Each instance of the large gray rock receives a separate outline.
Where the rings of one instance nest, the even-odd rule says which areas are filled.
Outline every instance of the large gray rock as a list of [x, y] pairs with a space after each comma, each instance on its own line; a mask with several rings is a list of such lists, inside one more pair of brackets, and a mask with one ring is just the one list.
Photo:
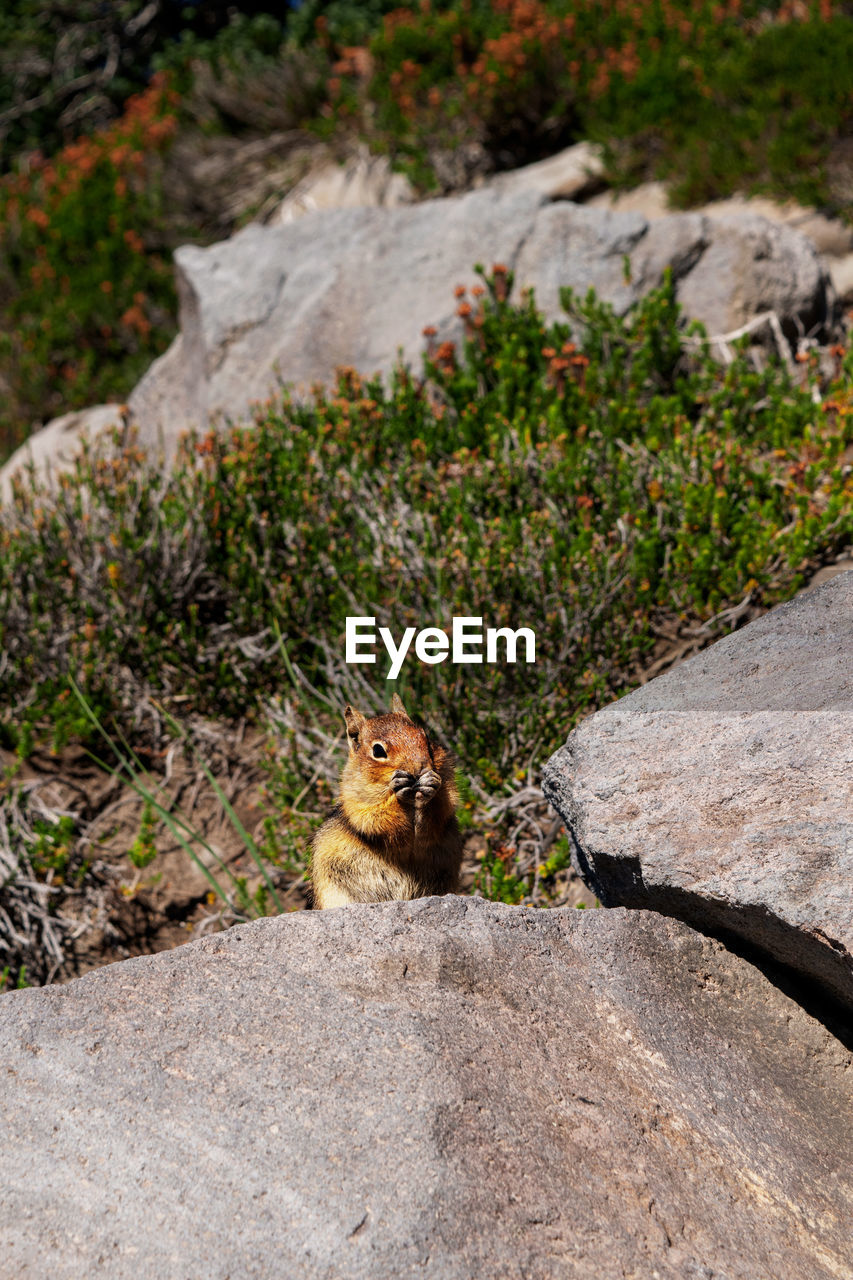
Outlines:
[[799, 973], [853, 1009], [853, 572], [848, 571], [767, 615], [581, 723], [545, 767], [544, 792], [572, 827], [584, 876], [605, 904], [655, 908], [708, 930], [727, 930]]
[[388, 374], [399, 356], [419, 369], [425, 324], [437, 327], [437, 341], [461, 336], [453, 288], [476, 283], [473, 264], [502, 262], [515, 272], [515, 292], [531, 285], [548, 319], [562, 317], [559, 295], [562, 285], [584, 292], [591, 287], [623, 313], [672, 266], [688, 316], [702, 320], [713, 332], [727, 332], [769, 308], [788, 326], [810, 328], [828, 315], [831, 286], [811, 243], [795, 232], [752, 217], [715, 222], [695, 215], [674, 215], [651, 223], [639, 214], [611, 212], [548, 199], [541, 193], [488, 189], [396, 209], [341, 209], [315, 213], [285, 227], [249, 226], [229, 240], [206, 249], [185, 246], [176, 253], [182, 332], [173, 349], [154, 365], [131, 396], [130, 405], [144, 438], [174, 438], [179, 430], [248, 418], [251, 404], [275, 394], [279, 378], [295, 383], [303, 393], [315, 382], [329, 383], [335, 366], [350, 365], [364, 375]]
[[470, 1280], [475, 1277], [600, 1280], [829, 1280], [853, 1275], [853, 1061], [836, 1040], [748, 964], [683, 925], [649, 913], [541, 911], [447, 898], [352, 907], [258, 922], [160, 955], [115, 964], [68, 985], [0, 996], [0, 1150], [0, 1277], [18, 1280], [105, 1275], [114, 1280], [187, 1276]]
[[583, 294], [590, 286], [623, 313], [642, 295], [660, 284], [665, 267], [672, 267], [679, 301], [687, 317], [700, 320], [712, 335], [729, 334], [757, 315], [773, 310], [792, 338], [796, 332], [807, 332], [826, 320], [829, 300], [828, 277], [812, 244], [797, 232], [754, 214], [730, 214], [713, 219], [695, 213], [675, 214], [650, 221], [638, 212], [613, 212], [605, 209], [556, 203], [541, 211], [519, 257], [517, 268], [519, 279], [535, 281], [537, 300], [549, 318], [560, 315], [560, 287], [568, 283]]
[[[731, 213], [704, 220], [714, 230], [706, 249], [686, 275], [679, 289], [679, 299], [687, 314], [701, 318], [712, 334], [723, 334], [735, 330], [755, 315], [774, 311], [792, 338], [796, 328], [800, 333], [814, 331], [826, 321], [827, 296], [817, 281], [828, 281], [828, 275], [811, 241], [793, 228], [774, 224], [757, 214]], [[668, 220], [658, 225], [665, 235]]]
[[[616, 212], [549, 198], [537, 189], [520, 189], [507, 181], [504, 186], [393, 209], [338, 209], [318, 211], [276, 228], [252, 223], [231, 239], [207, 248], [185, 246], [175, 254], [182, 331], [134, 389], [128, 402], [141, 445], [171, 457], [183, 431], [250, 420], [253, 405], [276, 395], [283, 380], [305, 395], [315, 383], [329, 384], [337, 366], [348, 365], [365, 375], [389, 374], [399, 358], [419, 370], [425, 325], [435, 326], [438, 342], [463, 335], [452, 288], [478, 283], [473, 267], [501, 262], [515, 272], [515, 295], [532, 286], [549, 321], [563, 317], [559, 293], [565, 284], [583, 294], [591, 287], [622, 314], [672, 269], [685, 314], [704, 323], [712, 334], [729, 333], [764, 311], [774, 311], [790, 334], [812, 329], [829, 319], [834, 290], [811, 242], [793, 230], [747, 214], [713, 220], [697, 214], [676, 214], [650, 221], [638, 212]], [[49, 461], [59, 470], [67, 465], [68, 444], [76, 439], [63, 418], [33, 436], [26, 449], [42, 473]], [[0, 488], [8, 492], [9, 478], [20, 465], [19, 456], [0, 469]]]
[[[790, 199], [781, 201], [767, 197], [739, 194], [708, 203], [693, 211], [713, 219], [758, 215], [774, 224], [786, 225], [800, 232], [811, 240], [818, 252], [830, 258], [841, 258], [853, 252], [853, 226], [839, 218], [832, 218]], [[625, 191], [608, 190], [592, 195], [588, 202], [591, 206], [623, 212], [639, 212], [649, 219], [666, 216], [670, 213], [668, 184], [658, 181], [651, 181]]]
[[314, 383], [330, 383], [336, 366], [348, 365], [365, 374], [390, 373], [399, 352], [413, 362], [425, 346], [422, 329], [431, 322], [444, 333], [458, 333], [453, 285], [477, 283], [473, 265], [502, 259], [512, 264], [535, 219], [542, 197], [535, 195], [498, 197], [488, 191], [396, 209], [359, 208], [319, 211], [282, 227], [251, 225], [227, 241], [205, 249], [186, 245], [175, 254], [180, 307], [180, 356], [168, 352], [151, 369], [132, 394], [129, 405], [144, 435], [161, 428], [171, 435], [190, 426], [202, 428], [228, 418], [245, 422], [252, 404], [273, 395], [283, 378], [305, 395]]
[[[396, 208], [348, 208], [313, 212], [281, 227], [251, 224], [229, 240], [205, 249], [186, 245], [176, 253], [181, 332], [167, 352], [154, 363], [128, 399], [140, 444], [171, 457], [182, 432], [250, 420], [253, 405], [275, 395], [284, 380], [306, 395], [314, 383], [331, 384], [336, 366], [349, 365], [364, 375], [389, 374], [399, 356], [419, 371], [426, 324], [437, 328], [437, 341], [462, 337], [453, 286], [478, 283], [472, 267], [502, 262], [515, 272], [515, 297], [531, 285], [548, 320], [563, 317], [559, 290], [567, 285], [582, 293], [591, 287], [622, 314], [672, 268], [687, 316], [703, 321], [712, 333], [730, 332], [763, 311], [774, 310], [790, 333], [811, 328], [830, 318], [832, 287], [811, 243], [796, 232], [749, 215], [716, 221], [690, 213], [650, 220], [636, 212], [614, 212], [547, 198], [539, 173], [465, 195]], [[38, 459], [53, 458], [57, 427], [54, 423], [27, 446]], [[0, 469], [0, 486], [6, 485], [18, 459]]]

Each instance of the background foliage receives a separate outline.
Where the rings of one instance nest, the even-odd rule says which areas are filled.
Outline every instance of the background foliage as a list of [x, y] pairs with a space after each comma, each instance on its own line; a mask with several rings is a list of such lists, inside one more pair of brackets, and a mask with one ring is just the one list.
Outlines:
[[5, 317], [0, 353], [10, 398], [0, 414], [0, 431], [12, 445], [19, 439], [26, 416], [47, 416], [125, 393], [130, 379], [139, 378], [172, 333], [175, 304], [171, 263], [156, 229], [163, 216], [162, 155], [174, 134], [176, 97], [157, 76], [146, 91], [129, 99], [119, 120], [108, 128], [66, 146], [49, 161], [39, 155], [31, 157], [26, 169], [0, 183], [0, 214], [4, 253], [0, 263], [0, 305]]
[[227, 233], [229, 225], [204, 226], [205, 194], [186, 185], [187, 156], [217, 138], [262, 138], [283, 129], [295, 146], [323, 138], [339, 150], [359, 137], [408, 172], [422, 190], [456, 190], [480, 175], [534, 160], [584, 136], [604, 143], [612, 180], [626, 184], [650, 176], [672, 179], [675, 200], [692, 204], [742, 188], [792, 196], [846, 216], [853, 205], [853, 118], [848, 69], [853, 59], [853, 18], [847, 3], [647, 0], [604, 5], [597, 0], [436, 0], [403, 9], [387, 1], [311, 0], [293, 9], [256, 2], [230, 8], [219, 1], [66, 5], [62, 0], [15, 0], [0, 17], [0, 185], [0, 457], [49, 416], [95, 401], [120, 401], [175, 332], [175, 303], [167, 259], [178, 241]]

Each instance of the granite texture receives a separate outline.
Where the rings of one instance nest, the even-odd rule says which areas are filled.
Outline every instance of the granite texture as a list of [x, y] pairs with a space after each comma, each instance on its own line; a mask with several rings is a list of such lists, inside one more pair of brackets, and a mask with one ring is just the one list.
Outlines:
[[535, 910], [449, 897], [349, 907], [261, 921], [151, 957], [121, 962], [66, 985], [0, 996], [0, 1150], [0, 1275], [5, 1280], [107, 1276], [114, 1280], [262, 1277], [470, 1280], [474, 1277], [611, 1280], [836, 1280], [853, 1275], [853, 1073], [850, 1053], [752, 966], [679, 922], [646, 912]]
[[582, 873], [604, 903], [662, 910], [705, 930], [726, 930], [797, 972], [849, 1008], [853, 1008], [853, 572], [849, 571], [780, 607], [582, 722], [546, 766], [543, 790], [573, 831]]

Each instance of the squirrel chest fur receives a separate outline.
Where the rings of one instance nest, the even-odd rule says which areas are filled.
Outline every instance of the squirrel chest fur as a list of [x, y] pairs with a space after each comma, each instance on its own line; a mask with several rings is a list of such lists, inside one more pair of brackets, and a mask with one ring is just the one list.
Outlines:
[[338, 805], [314, 837], [312, 853], [312, 881], [315, 910], [352, 903], [407, 899], [456, 891], [463, 846], [455, 815], [457, 801], [452, 757], [409, 718], [398, 695], [394, 694], [391, 713], [368, 719], [349, 706], [345, 712], [349, 755], [342, 774]]

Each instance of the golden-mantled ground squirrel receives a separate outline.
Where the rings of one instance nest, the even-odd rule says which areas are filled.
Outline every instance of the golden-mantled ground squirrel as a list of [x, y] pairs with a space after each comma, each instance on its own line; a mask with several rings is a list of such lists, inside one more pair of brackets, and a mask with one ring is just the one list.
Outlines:
[[348, 705], [345, 711], [349, 753], [341, 778], [339, 803], [314, 837], [312, 859], [313, 904], [316, 910], [350, 903], [405, 899], [455, 892], [457, 888], [463, 843], [454, 812], [458, 802], [452, 757], [409, 717], [398, 695], [393, 695], [391, 713], [368, 719]]

